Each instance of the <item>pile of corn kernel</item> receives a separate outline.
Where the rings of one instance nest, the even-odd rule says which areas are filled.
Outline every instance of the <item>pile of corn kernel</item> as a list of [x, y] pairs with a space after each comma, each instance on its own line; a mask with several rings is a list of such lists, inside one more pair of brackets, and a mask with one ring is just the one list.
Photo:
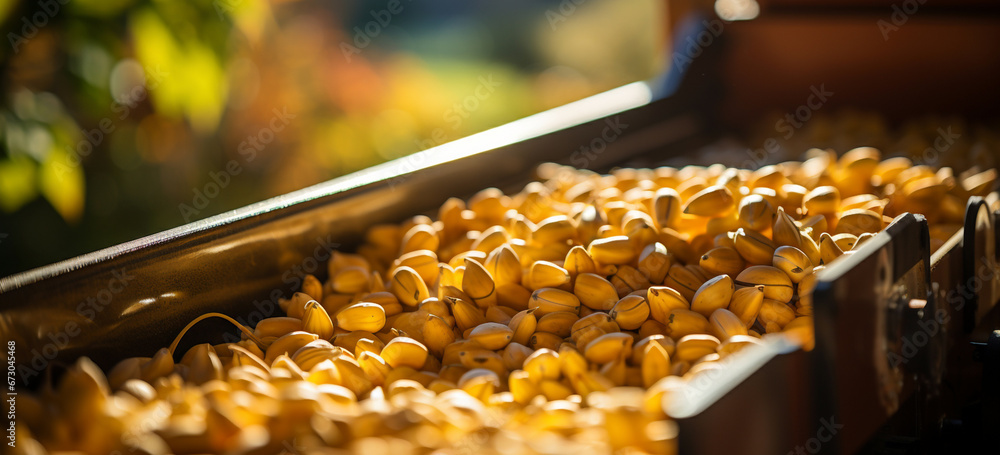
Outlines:
[[451, 198], [440, 207], [436, 219], [418, 215], [398, 225], [375, 225], [355, 254], [334, 253], [326, 283], [309, 275], [300, 291], [280, 304], [287, 316], [267, 318], [252, 328], [242, 326], [242, 342], [194, 346], [175, 361], [177, 341], [150, 357], [126, 359], [106, 374], [83, 358], [55, 384], [19, 399], [18, 452], [150, 453], [519, 453], [674, 453], [678, 429], [662, 410], [678, 387], [726, 364], [721, 360], [772, 336], [785, 337], [809, 350], [813, 345], [811, 293], [819, 270], [840, 256], [853, 254], [897, 215], [907, 211], [927, 214], [936, 246], [960, 228], [966, 198], [990, 193], [996, 185], [996, 170], [962, 173], [916, 165], [904, 158], [882, 159], [878, 150], [862, 147], [841, 155], [813, 150], [804, 162], [788, 162], [751, 171], [721, 166], [614, 170], [608, 176], [548, 163], [537, 168], [538, 180], [509, 196], [494, 188], [481, 191], [467, 201]]

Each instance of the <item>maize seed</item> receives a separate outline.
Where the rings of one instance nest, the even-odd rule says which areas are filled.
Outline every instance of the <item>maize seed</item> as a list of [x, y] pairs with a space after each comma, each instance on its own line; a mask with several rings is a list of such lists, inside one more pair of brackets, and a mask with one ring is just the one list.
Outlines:
[[580, 302], [576, 295], [559, 289], [551, 288], [541, 288], [533, 292], [530, 298], [529, 307], [535, 309], [538, 317], [552, 312], [561, 311], [579, 312]]
[[634, 341], [631, 335], [620, 332], [613, 332], [600, 336], [587, 345], [584, 351], [584, 355], [590, 362], [603, 364], [625, 356], [631, 354], [632, 345]]
[[708, 187], [691, 196], [684, 205], [682, 211], [685, 214], [706, 217], [711, 217], [723, 215], [734, 208], [734, 199], [732, 194], [728, 188], [716, 185]]
[[803, 251], [797, 248], [789, 246], [781, 246], [775, 250], [772, 265], [787, 274], [793, 283], [798, 283], [806, 276], [812, 273], [813, 265], [811, 261]]
[[413, 307], [417, 306], [421, 302], [429, 297], [429, 292], [426, 283], [414, 269], [406, 266], [400, 266], [395, 269], [391, 277], [389, 291], [396, 296], [401, 304]]
[[603, 264], [612, 264], [616, 265], [630, 263], [636, 256], [636, 252], [633, 248], [630, 240], [627, 236], [621, 235], [614, 236], [593, 240], [588, 247], [588, 252], [594, 261]]
[[356, 331], [360, 330], [374, 333], [379, 331], [385, 326], [386, 320], [385, 310], [378, 304], [367, 302], [360, 302], [344, 309], [337, 313], [336, 317], [337, 323], [337, 327], [349, 331]]
[[695, 294], [691, 302], [691, 310], [701, 314], [706, 317], [710, 315], [716, 310], [722, 308], [726, 308], [729, 304], [735, 290], [735, 286], [733, 280], [727, 275], [719, 275], [704, 283]]
[[507, 326], [502, 324], [490, 322], [486, 322], [473, 328], [467, 338], [477, 342], [487, 349], [494, 350], [499, 350], [504, 348], [511, 342], [514, 332]]
[[764, 297], [784, 302], [788, 302], [792, 299], [794, 292], [793, 284], [788, 275], [776, 267], [759, 265], [749, 267], [739, 274], [736, 279], [735, 283], [742, 286], [751, 286], [764, 285]]
[[[215, 346], [197, 345], [173, 365], [173, 345], [149, 358], [126, 359], [108, 373], [113, 396], [96, 368], [81, 361], [65, 376], [86, 403], [102, 400], [135, 410], [139, 403], [172, 411], [156, 439], [191, 452], [239, 451], [237, 432], [269, 434], [273, 441], [293, 438], [295, 427], [307, 424], [319, 439], [296, 439], [297, 444], [325, 444], [362, 452], [384, 442], [400, 453], [415, 449], [448, 451], [484, 428], [491, 428], [483, 449], [500, 441], [523, 453], [547, 444], [520, 440], [529, 433], [538, 441], [578, 439], [601, 451], [653, 451], [663, 447], [653, 442], [675, 438], [661, 406], [687, 381], [700, 380], [726, 367], [722, 359], [778, 331], [807, 350], [813, 347], [812, 293], [823, 265], [855, 251], [902, 211], [925, 213], [931, 225], [932, 246], [940, 245], [960, 229], [965, 197], [990, 194], [998, 178], [994, 170], [973, 174], [913, 165], [908, 159], [882, 159], [878, 150], [859, 148], [838, 159], [832, 151], [812, 150], [804, 163], [788, 162], [751, 172], [722, 166], [616, 170], [605, 176], [549, 163], [537, 169], [544, 182], [531, 182], [517, 195], [507, 196], [494, 188], [479, 192], [467, 203], [452, 197], [438, 211], [438, 220], [418, 215], [400, 224], [372, 226], [356, 254], [333, 252], [325, 284], [306, 274], [300, 292], [277, 303], [289, 317], [266, 318], [252, 330], [240, 326], [244, 340]], [[56, 417], [51, 428], [72, 428], [95, 436], [93, 420], [77, 414]], [[112, 451], [116, 446], [70, 448], [87, 452]], [[122, 427], [117, 415], [98, 431]], [[343, 415], [335, 420], [314, 418], [318, 413]], [[69, 393], [55, 388], [58, 398], [71, 402]], [[30, 428], [39, 418], [23, 418]]]
[[580, 319], [577, 313], [566, 311], [557, 311], [545, 315], [538, 319], [535, 331], [552, 333], [562, 338], [570, 336], [573, 325]]
[[427, 359], [428, 353], [428, 348], [421, 343], [411, 338], [405, 337], [396, 337], [386, 344], [381, 351], [381, 356], [390, 366], [394, 367], [407, 366], [416, 369], [421, 368]]
[[627, 330], [637, 330], [649, 316], [650, 312], [650, 307], [645, 297], [637, 295], [628, 295], [621, 299], [611, 310], [608, 315], [620, 327]]

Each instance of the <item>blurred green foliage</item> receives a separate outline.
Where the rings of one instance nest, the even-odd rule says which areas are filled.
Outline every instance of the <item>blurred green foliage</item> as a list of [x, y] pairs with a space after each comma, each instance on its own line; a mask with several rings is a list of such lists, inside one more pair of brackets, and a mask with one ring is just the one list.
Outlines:
[[[486, 1], [403, 2], [403, 10], [376, 20], [388, 3], [297, 0], [64, 0], [0, 1], [0, 29], [7, 41], [0, 48], [0, 234], [0, 276], [129, 240], [316, 183], [430, 147], [623, 84], [652, 76], [658, 67], [660, 2], [595, 0], [583, 4], [556, 25], [547, 20], [546, 11], [558, 9], [561, 2], [520, 0], [502, 5]], [[241, 170], [204, 204], [193, 204], [233, 159]], [[289, 113], [288, 127], [267, 131], [277, 111]], [[248, 139], [272, 138], [248, 154]], [[344, 45], [356, 46], [357, 53], [345, 55]]]

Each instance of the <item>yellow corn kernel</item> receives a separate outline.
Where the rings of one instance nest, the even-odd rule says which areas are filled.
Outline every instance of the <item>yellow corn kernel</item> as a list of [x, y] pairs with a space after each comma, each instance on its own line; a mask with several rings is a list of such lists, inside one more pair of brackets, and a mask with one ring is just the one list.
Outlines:
[[775, 246], [772, 241], [758, 232], [741, 228], [737, 230], [733, 241], [736, 250], [746, 261], [752, 264], [770, 264], [774, 252]]
[[221, 379], [223, 376], [222, 365], [221, 361], [210, 344], [204, 343], [192, 347], [182, 358], [180, 364], [187, 366], [187, 373], [186, 380], [200, 385], [212, 380]]
[[285, 308], [286, 314], [290, 317], [301, 319], [304, 312], [305, 304], [314, 299], [306, 294], [301, 292], [295, 292]]
[[[375, 303], [383, 307], [387, 317], [397, 314], [402, 313], [402, 307], [395, 295], [387, 291], [380, 291], [367, 294], [360, 298], [359, 301], [366, 302]], [[345, 308], [354, 302], [348, 302], [335, 310], [337, 311], [331, 311], [330, 307], [324, 304], [324, 308], [327, 309], [328, 314], [334, 315], [338, 313], [340, 309]]]
[[556, 350], [564, 342], [563, 338], [555, 334], [547, 332], [536, 331], [529, 340], [528, 346], [534, 349], [546, 348]]
[[552, 333], [562, 338], [570, 336], [573, 325], [580, 319], [578, 314], [574, 312], [564, 311], [557, 311], [545, 315], [538, 319], [536, 327], [536, 331]]
[[336, 314], [337, 326], [338, 328], [349, 331], [356, 331], [360, 330], [374, 333], [379, 331], [385, 326], [386, 320], [386, 315], [384, 310], [381, 305], [369, 302], [361, 302], [343, 309]]
[[409, 337], [395, 337], [382, 348], [381, 356], [390, 366], [395, 367], [407, 366], [416, 369], [421, 369], [428, 357], [428, 348], [421, 343]]
[[821, 263], [821, 255], [819, 245], [816, 240], [814, 240], [812, 236], [802, 233], [801, 237], [802, 241], [800, 250], [806, 254], [812, 264], [816, 265]]
[[777, 212], [772, 230], [772, 244], [777, 247], [784, 246], [801, 247], [802, 240], [799, 228], [791, 217], [785, 212], [783, 208], [779, 207]]
[[[777, 324], [778, 328], [783, 327], [795, 318], [795, 313], [793, 309], [783, 301], [767, 298], [765, 298], [758, 316], [758, 320], [763, 324], [772, 323]], [[773, 332], [769, 330], [768, 333]]]
[[651, 284], [661, 284], [665, 278], [673, 262], [664, 245], [659, 242], [655, 242], [648, 245], [643, 249], [638, 258], [638, 268]]
[[432, 314], [427, 314], [422, 333], [424, 343], [430, 352], [437, 356], [443, 355], [445, 347], [454, 342], [456, 338], [455, 334], [452, 328], [442, 317]]
[[415, 250], [401, 256], [393, 262], [393, 268], [404, 266], [410, 267], [429, 285], [437, 281], [440, 271], [440, 263], [437, 255], [434, 251], [426, 250]]
[[883, 225], [881, 214], [861, 208], [844, 211], [837, 221], [834, 234], [850, 234], [856, 236], [866, 233], [875, 233], [881, 230]]
[[512, 331], [512, 341], [523, 345], [528, 344], [531, 336], [536, 330], [537, 324], [537, 319], [534, 315], [535, 309], [527, 309], [519, 312], [513, 316], [508, 324]]
[[575, 229], [571, 221], [564, 215], [556, 215], [540, 221], [533, 232], [530, 240], [539, 245], [561, 242], [571, 239], [575, 233]]
[[673, 309], [668, 314], [666, 325], [670, 337], [676, 340], [684, 336], [692, 334], [707, 333], [711, 330], [708, 320], [702, 315], [696, 312], [684, 309]]
[[725, 341], [736, 335], [748, 335], [747, 327], [738, 316], [726, 309], [721, 308], [714, 311], [709, 318], [712, 332], [719, 340]]
[[306, 345], [318, 339], [317, 334], [301, 331], [289, 333], [279, 338], [268, 346], [264, 360], [269, 366], [279, 355], [289, 355], [293, 354]]
[[693, 334], [682, 337], [676, 341], [675, 357], [677, 361], [692, 363], [705, 356], [715, 354], [717, 348], [720, 344], [719, 339], [711, 335], [705, 334]]
[[303, 330], [314, 333], [321, 339], [328, 340], [332, 338], [334, 331], [334, 325], [329, 315], [323, 307], [318, 302], [314, 301], [307, 302], [302, 320]]
[[[467, 258], [484, 265], [488, 257], [487, 253], [476, 250], [465, 250], [454, 255], [449, 261], [448, 265], [456, 270], [461, 267], [464, 267]], [[459, 284], [461, 281], [460, 277], [457, 276], [458, 280]]]
[[770, 203], [760, 195], [754, 194], [741, 198], [739, 205], [739, 214], [738, 219], [741, 227], [750, 230], [759, 231], [764, 231], [773, 225], [775, 214], [775, 210]]
[[477, 342], [487, 349], [494, 350], [499, 350], [504, 348], [511, 342], [514, 332], [507, 326], [502, 324], [490, 322], [486, 322], [473, 328], [467, 339]]
[[410, 228], [403, 237], [400, 250], [400, 255], [419, 250], [428, 250], [436, 253], [440, 245], [440, 240], [435, 229], [431, 226], [426, 224], [417, 224]]
[[687, 268], [678, 264], [674, 264], [671, 268], [667, 276], [664, 281], [664, 285], [677, 291], [688, 301], [692, 300], [695, 293], [704, 282], [702, 278]]
[[484, 266], [473, 260], [465, 258], [465, 272], [462, 279], [462, 289], [472, 300], [478, 307], [485, 308], [491, 305], [495, 305], [497, 301], [496, 290], [496, 284]]
[[572, 339], [575, 343], [577, 349], [582, 350], [593, 340], [605, 334], [610, 332], [596, 326], [586, 326], [572, 334]]
[[574, 285], [573, 292], [581, 303], [589, 308], [600, 311], [608, 311], [616, 304], [619, 299], [618, 294], [614, 286], [606, 279], [598, 275], [591, 273], [583, 273], [577, 276], [576, 281]]
[[782, 331], [790, 336], [801, 345], [804, 350], [811, 351], [815, 345], [814, 322], [812, 317], [806, 316], [800, 316], [785, 324]]
[[728, 310], [738, 317], [745, 326], [750, 326], [756, 318], [763, 303], [764, 295], [764, 285], [758, 285], [739, 289], [735, 291], [728, 307]]
[[674, 227], [681, 214], [681, 198], [677, 191], [672, 188], [664, 187], [657, 190], [654, 197], [653, 210], [653, 215], [659, 227]]
[[513, 395], [514, 400], [518, 403], [525, 405], [529, 403], [537, 396], [541, 394], [541, 390], [537, 383], [532, 380], [527, 372], [523, 370], [518, 370], [512, 372], [508, 378], [509, 389]]
[[690, 309], [690, 305], [687, 299], [678, 291], [670, 287], [664, 286], [652, 286], [647, 289], [646, 299], [650, 307], [650, 315], [653, 319], [662, 324], [666, 324], [668, 320], [668, 316], [671, 310], [676, 309]]
[[616, 267], [615, 272], [609, 277], [609, 281], [614, 286], [619, 297], [623, 297], [628, 294], [638, 290], [642, 290], [648, 288], [651, 284], [645, 276], [640, 271], [633, 267], [628, 265], [621, 265]]
[[501, 357], [505, 367], [510, 371], [523, 368], [524, 361], [534, 352], [531, 349], [524, 345], [512, 342], [505, 347], [501, 353]]
[[835, 213], [839, 209], [840, 201], [840, 194], [836, 187], [830, 186], [822, 186], [809, 191], [805, 196], [803, 200], [803, 206], [805, 213], [810, 215]]
[[828, 264], [840, 256], [844, 253], [829, 234], [824, 232], [820, 236], [819, 247], [820, 259], [820, 264]]
[[[374, 335], [368, 332], [356, 331], [349, 334], [358, 334], [358, 337], [355, 342], [353, 351], [357, 359], [361, 352], [368, 352], [380, 354], [385, 344]], [[337, 337], [335, 337], [335, 345], [345, 349], [349, 348], [337, 344]], [[352, 352], [349, 349], [348, 352]]]
[[577, 245], [572, 247], [565, 257], [563, 267], [569, 274], [573, 280], [582, 273], [594, 273], [596, 270], [596, 264], [586, 249], [581, 246]]
[[675, 341], [671, 338], [658, 334], [645, 337], [634, 343], [631, 355], [628, 360], [633, 365], [641, 365], [645, 354], [645, 348], [650, 343], [655, 343], [661, 345], [668, 355], [668, 358], [673, 355], [675, 348]]
[[[173, 372], [175, 365], [172, 354], [167, 348], [161, 348], [151, 359], [143, 363], [139, 368], [139, 375], [142, 380], [148, 383], [153, 383], [157, 379], [161, 377], [166, 376]], [[230, 349], [242, 350], [248, 354], [254, 355], [238, 345], [231, 345]], [[267, 370], [266, 365], [263, 370]]]
[[565, 269], [548, 261], [535, 261], [530, 268], [525, 283], [526, 287], [533, 290], [550, 287], [557, 288], [569, 283], [571, 278], [569, 272]]
[[746, 269], [738, 275], [735, 281], [737, 285], [746, 286], [751, 286], [764, 285], [764, 298], [774, 299], [783, 302], [789, 302], [793, 296], [794, 292], [794, 288], [791, 280], [787, 274], [776, 267], [759, 265], [761, 266], [752, 266]]
[[510, 321], [512, 316], [505, 311], [503, 306], [493, 305], [486, 308], [485, 313], [485, 317], [488, 322], [498, 323], [506, 326]]
[[504, 244], [493, 250], [486, 259], [485, 267], [492, 277], [494, 282], [498, 287], [509, 284], [520, 284], [522, 277], [522, 271], [519, 257], [508, 244]]
[[998, 174], [996, 169], [991, 169], [966, 177], [960, 183], [960, 188], [971, 195], [984, 197], [995, 189]]
[[275, 337], [279, 337], [292, 332], [302, 330], [302, 320], [297, 318], [289, 317], [272, 317], [261, 320], [255, 328], [254, 333], [258, 338]]
[[486, 403], [495, 390], [500, 387], [500, 377], [493, 371], [482, 368], [476, 368], [468, 371], [461, 377], [457, 385], [468, 394]]
[[364, 372], [367, 378], [376, 386], [382, 386], [385, 382], [390, 373], [390, 367], [380, 355], [374, 353], [365, 351], [360, 354], [357, 359], [359, 365]]
[[395, 268], [390, 281], [389, 291], [396, 296], [401, 304], [414, 307], [424, 300], [430, 297], [428, 289], [426, 284], [419, 274], [412, 268], [405, 266]]
[[590, 362], [603, 364], [631, 354], [632, 345], [634, 341], [633, 337], [627, 333], [619, 332], [613, 332], [600, 336], [588, 344], [584, 351], [584, 355]]
[[652, 319], [649, 319], [643, 323], [637, 331], [640, 338], [644, 338], [653, 335], [665, 335], [667, 331], [666, 325]]
[[535, 351], [524, 360], [523, 364], [523, 368], [531, 380], [537, 384], [544, 380], [558, 380], [560, 376], [560, 367], [559, 354], [551, 349], [543, 348]]
[[712, 217], [721, 216], [734, 209], [734, 205], [735, 201], [732, 194], [728, 188], [716, 185], [707, 187], [690, 197], [684, 205], [682, 212], [685, 214], [706, 217]]
[[697, 262], [698, 255], [689, 242], [690, 236], [681, 233], [671, 228], [661, 228], [658, 240], [666, 247], [668, 252], [683, 263], [692, 263]]
[[579, 313], [580, 301], [576, 295], [559, 289], [551, 288], [541, 288], [533, 292], [529, 301], [529, 308], [536, 309], [536, 316], [543, 316], [549, 313], [559, 311], [567, 311]]
[[620, 327], [627, 330], [637, 330], [650, 315], [650, 307], [645, 297], [637, 295], [628, 295], [623, 298], [613, 307], [609, 313], [610, 318]]
[[701, 314], [706, 317], [712, 314], [716, 309], [728, 307], [735, 289], [734, 281], [727, 275], [719, 275], [704, 283], [695, 294], [691, 304], [691, 310]]
[[493, 371], [499, 376], [506, 377], [507, 371], [501, 356], [495, 352], [483, 349], [471, 349], [473, 350], [461, 351], [459, 354], [460, 363], [464, 366], [471, 369], [480, 368], [484, 368]]
[[495, 225], [481, 232], [480, 234], [471, 245], [471, 249], [474, 250], [488, 253], [506, 243], [510, 240], [510, 236], [503, 226]]
[[579, 319], [570, 327], [570, 334], [575, 342], [582, 335], [582, 331], [589, 327], [594, 327], [599, 329], [605, 333], [619, 331], [619, 326], [609, 314], [601, 312], [596, 312]]
[[532, 291], [518, 284], [512, 283], [498, 286], [496, 291], [497, 295], [497, 304], [509, 308], [520, 311], [528, 308], [528, 303], [531, 297]]
[[717, 247], [710, 250], [700, 257], [699, 265], [705, 270], [714, 275], [719, 275], [726, 274], [734, 276], [744, 269], [746, 264], [743, 258], [734, 248], [726, 247]]
[[549, 400], [564, 400], [573, 394], [573, 390], [562, 383], [554, 380], [545, 380], [538, 384], [543, 395]]
[[593, 240], [588, 247], [588, 252], [595, 261], [602, 264], [612, 264], [617, 265], [631, 263], [636, 257], [636, 253], [629, 238], [623, 235], [619, 235], [598, 239]]
[[793, 283], [798, 283], [807, 275], [812, 273], [813, 265], [808, 256], [801, 250], [797, 248], [789, 246], [781, 246], [775, 250], [772, 265], [782, 271], [786, 273]]
[[483, 311], [476, 306], [462, 299], [448, 299], [451, 303], [451, 312], [455, 317], [455, 324], [463, 332], [486, 322], [486, 316], [483, 315]]
[[641, 365], [642, 382], [644, 387], [649, 388], [658, 381], [670, 374], [670, 359], [665, 349], [658, 343], [646, 343], [645, 351]]
[[307, 274], [303, 280], [302, 288], [302, 292], [310, 296], [313, 300], [322, 301], [323, 295], [323, 287], [321, 282], [313, 275]]

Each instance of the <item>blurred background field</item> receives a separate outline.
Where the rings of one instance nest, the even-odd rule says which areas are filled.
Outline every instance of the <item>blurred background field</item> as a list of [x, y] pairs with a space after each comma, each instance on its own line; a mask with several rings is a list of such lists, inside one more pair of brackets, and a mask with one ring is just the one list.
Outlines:
[[663, 3], [655, 0], [469, 1], [157, 0], [0, 0], [0, 27], [6, 40], [0, 47], [0, 277], [171, 228], [412, 153], [658, 73], [663, 68]]

